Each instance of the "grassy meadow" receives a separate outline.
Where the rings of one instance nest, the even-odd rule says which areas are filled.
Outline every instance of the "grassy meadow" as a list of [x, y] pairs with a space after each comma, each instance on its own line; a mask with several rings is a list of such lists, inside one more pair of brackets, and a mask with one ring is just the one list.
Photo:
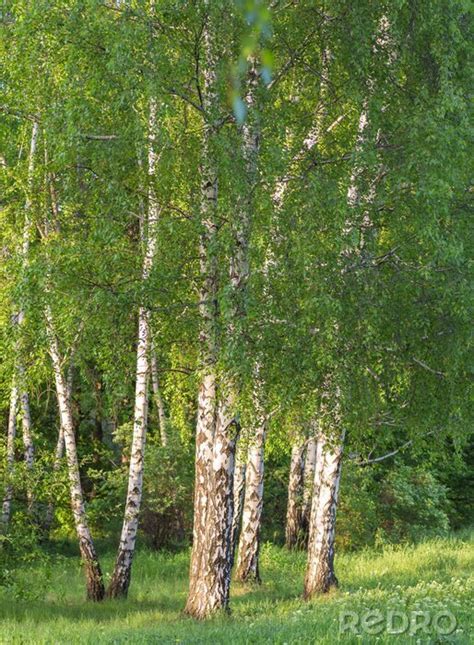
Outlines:
[[[0, 591], [0, 643], [89, 643], [157, 643], [208, 644], [267, 643], [277, 644], [397, 642], [410, 643], [472, 643], [472, 603], [474, 596], [474, 548], [471, 534], [466, 533], [452, 537], [428, 541], [418, 545], [338, 555], [336, 565], [341, 587], [330, 594], [306, 604], [301, 597], [305, 560], [304, 553], [293, 553], [269, 544], [262, 547], [262, 586], [232, 585], [231, 616], [218, 616], [200, 624], [182, 614], [187, 591], [188, 553], [169, 554], [140, 550], [136, 556], [129, 599], [92, 604], [85, 601], [82, 572], [77, 554], [52, 555], [48, 561], [26, 567], [14, 575], [10, 585]], [[455, 617], [458, 626], [449, 634], [427, 633], [392, 635], [383, 627], [376, 633], [340, 634], [339, 624], [341, 611], [366, 612], [375, 609], [380, 610], [384, 618], [389, 610], [409, 612], [428, 610], [431, 616], [447, 608]], [[113, 550], [102, 559], [109, 571], [113, 561]]]

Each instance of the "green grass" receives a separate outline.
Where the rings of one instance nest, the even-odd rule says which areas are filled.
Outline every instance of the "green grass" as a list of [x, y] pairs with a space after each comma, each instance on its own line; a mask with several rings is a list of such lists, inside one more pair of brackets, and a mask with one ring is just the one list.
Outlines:
[[[426, 542], [416, 546], [340, 555], [335, 562], [341, 585], [337, 591], [308, 603], [301, 600], [305, 556], [301, 553], [293, 554], [268, 544], [262, 550], [262, 576], [265, 582], [259, 587], [232, 585], [232, 616], [217, 616], [205, 622], [196, 622], [182, 615], [187, 590], [188, 553], [164, 554], [141, 550], [136, 557], [129, 600], [92, 604], [84, 601], [84, 583], [77, 557], [58, 556], [50, 564], [32, 565], [16, 576], [17, 585], [0, 591], [0, 643], [184, 643], [232, 644], [239, 643], [319, 643], [383, 643], [395, 641], [409, 643], [470, 642], [470, 618], [473, 594], [474, 551], [472, 542], [465, 536]], [[406, 633], [399, 637], [387, 634], [385, 628], [377, 637], [366, 634], [339, 636], [339, 615], [342, 610], [361, 611], [378, 608], [385, 615], [389, 608], [406, 611], [428, 610], [434, 614], [441, 609], [449, 609], [457, 619], [458, 627], [450, 636], [420, 635], [411, 637]], [[110, 553], [103, 557], [103, 566], [110, 572], [114, 554]]]

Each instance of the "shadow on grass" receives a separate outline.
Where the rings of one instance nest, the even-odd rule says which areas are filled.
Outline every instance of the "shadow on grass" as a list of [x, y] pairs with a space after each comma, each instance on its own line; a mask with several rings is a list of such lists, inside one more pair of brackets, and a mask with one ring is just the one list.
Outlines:
[[[48, 599], [14, 601], [4, 597], [0, 599], [0, 621], [7, 620], [19, 623], [35, 621], [43, 623], [63, 619], [73, 621], [90, 621], [100, 624], [114, 621], [126, 623], [128, 617], [133, 623], [133, 616], [142, 614], [146, 623], [154, 619], [153, 614], [164, 623], [173, 624], [184, 619], [183, 609], [186, 600], [188, 563], [186, 554], [153, 554], [146, 551], [137, 554], [136, 569], [132, 583], [132, 593], [127, 601], [105, 601], [101, 603], [90, 603], [81, 597], [84, 587], [79, 585], [78, 573], [68, 572], [72, 575], [55, 597]], [[332, 593], [315, 599], [316, 604], [330, 604], [344, 592], [354, 596], [357, 592], [378, 589], [383, 593], [398, 587], [406, 589], [422, 581], [445, 580], [462, 575], [462, 564], [455, 551], [451, 551], [449, 545], [445, 554], [434, 544], [429, 550], [424, 548], [390, 553], [343, 555], [337, 562], [337, 573], [341, 586]], [[262, 619], [282, 602], [287, 609], [302, 602], [305, 556], [269, 548], [262, 556], [263, 583], [259, 585], [232, 583], [231, 605], [236, 622], [247, 614]], [[60, 580], [53, 575], [51, 589]]]
[[151, 600], [123, 600], [107, 600], [100, 603], [92, 603], [84, 600], [73, 603], [57, 601], [19, 601], [3, 600], [0, 605], [0, 621], [7, 620], [20, 622], [35, 620], [42, 622], [52, 622], [60, 618], [66, 619], [74, 622], [88, 620], [101, 623], [117, 620], [124, 621], [135, 614], [158, 613], [162, 614], [165, 619], [168, 613], [170, 619], [181, 618], [180, 613], [184, 605], [183, 598], [169, 597], [155, 601]]

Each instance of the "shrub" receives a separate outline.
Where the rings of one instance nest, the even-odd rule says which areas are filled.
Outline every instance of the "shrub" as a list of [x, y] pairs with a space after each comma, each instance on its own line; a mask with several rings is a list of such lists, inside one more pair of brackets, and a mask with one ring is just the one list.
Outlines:
[[427, 537], [442, 536], [447, 534], [449, 528], [447, 488], [439, 482], [432, 473], [422, 467], [416, 467], [405, 465], [400, 465], [388, 473], [382, 484], [378, 501], [380, 520], [380, 527], [377, 532], [377, 542], [381, 544], [386, 543], [413, 542]]

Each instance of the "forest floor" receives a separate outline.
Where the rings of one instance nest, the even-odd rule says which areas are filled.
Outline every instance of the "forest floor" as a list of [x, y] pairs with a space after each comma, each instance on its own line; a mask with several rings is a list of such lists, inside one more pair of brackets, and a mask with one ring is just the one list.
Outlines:
[[[304, 644], [393, 642], [410, 643], [473, 643], [472, 618], [472, 600], [474, 596], [474, 545], [471, 534], [465, 533], [451, 538], [428, 541], [415, 546], [370, 550], [337, 556], [336, 567], [340, 582], [338, 590], [307, 603], [301, 599], [305, 562], [304, 553], [291, 553], [272, 545], [264, 545], [261, 556], [263, 584], [258, 587], [233, 584], [231, 616], [219, 616], [204, 622], [193, 621], [182, 614], [187, 589], [188, 553], [168, 554], [141, 550], [136, 556], [129, 599], [92, 604], [84, 601], [84, 581], [77, 556], [59, 555], [42, 564], [33, 563], [14, 578], [16, 582], [6, 589], [0, 589], [0, 643], [68, 644], [77, 643], [165, 643], [232, 645], [241, 643]], [[430, 621], [429, 634], [420, 629], [415, 635], [413, 627], [425, 619]], [[110, 571], [114, 556], [112, 551], [103, 557], [103, 566]], [[351, 619], [358, 622], [355, 631], [340, 631]], [[403, 631], [398, 637], [387, 632], [387, 619], [395, 631]], [[371, 629], [370, 622], [378, 618], [380, 622]]]

